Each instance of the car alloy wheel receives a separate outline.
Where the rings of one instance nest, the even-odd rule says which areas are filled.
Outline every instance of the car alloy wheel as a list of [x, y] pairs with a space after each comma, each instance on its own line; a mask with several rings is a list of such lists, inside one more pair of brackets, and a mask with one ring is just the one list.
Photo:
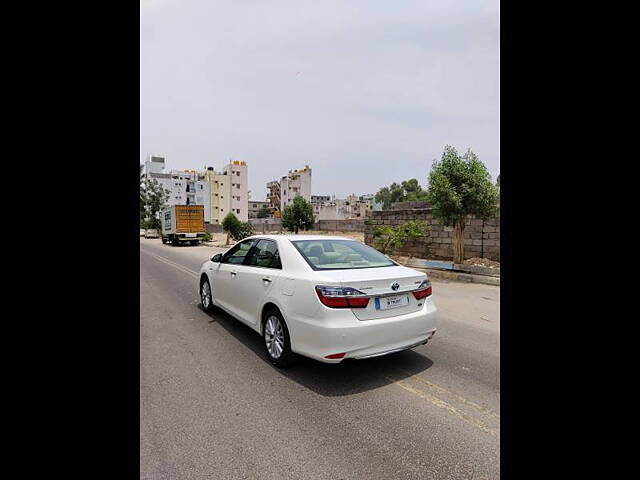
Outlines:
[[201, 284], [201, 289], [200, 293], [201, 295], [201, 302], [203, 307], [206, 312], [210, 312], [213, 306], [211, 288], [208, 280], [205, 279]]
[[265, 326], [265, 342], [269, 355], [276, 360], [280, 358], [284, 350], [285, 339], [282, 325], [278, 317], [274, 315], [270, 315], [267, 319]]

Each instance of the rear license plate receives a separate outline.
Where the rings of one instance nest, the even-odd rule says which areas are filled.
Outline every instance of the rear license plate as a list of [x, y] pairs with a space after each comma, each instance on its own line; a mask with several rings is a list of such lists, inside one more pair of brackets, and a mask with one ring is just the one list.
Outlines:
[[401, 307], [409, 305], [409, 297], [406, 293], [402, 295], [391, 296], [381, 297], [376, 297], [375, 301], [375, 305], [377, 310], [384, 310]]
[[185, 236], [187, 238], [194, 238], [198, 235], [195, 233], [186, 233]]

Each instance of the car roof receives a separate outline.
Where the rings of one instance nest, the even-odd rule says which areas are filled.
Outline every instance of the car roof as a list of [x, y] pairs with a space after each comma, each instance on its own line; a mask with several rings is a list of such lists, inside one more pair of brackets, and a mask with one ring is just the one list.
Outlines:
[[248, 238], [258, 238], [273, 239], [284, 238], [292, 241], [297, 240], [343, 240], [358, 241], [347, 237], [334, 236], [320, 235], [292, 235], [257, 234]]

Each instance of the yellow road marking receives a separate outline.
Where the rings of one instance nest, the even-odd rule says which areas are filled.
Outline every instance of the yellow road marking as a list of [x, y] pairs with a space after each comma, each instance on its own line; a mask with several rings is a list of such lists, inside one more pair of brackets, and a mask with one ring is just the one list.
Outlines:
[[411, 373], [402, 369], [396, 367], [396, 369], [427, 385], [446, 393], [454, 397], [462, 402], [471, 406], [482, 412], [494, 417], [499, 420], [500, 416], [494, 412], [471, 401], [461, 396], [442, 387]]
[[434, 405], [447, 411], [461, 420], [471, 425], [476, 427], [485, 432], [492, 435], [499, 435], [498, 431], [492, 428], [486, 426], [481, 422], [464, 414], [456, 408], [448, 403], [428, 393], [411, 386], [402, 380], [395, 379], [391, 377], [385, 377], [400, 387], [428, 401]]

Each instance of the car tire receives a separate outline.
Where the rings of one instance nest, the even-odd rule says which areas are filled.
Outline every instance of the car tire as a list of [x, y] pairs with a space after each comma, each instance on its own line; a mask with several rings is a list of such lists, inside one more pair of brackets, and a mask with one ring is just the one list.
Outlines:
[[207, 276], [203, 276], [200, 283], [200, 295], [201, 303], [203, 310], [207, 313], [211, 313], [214, 307], [213, 302], [212, 290], [208, 278], [205, 277]]
[[291, 349], [290, 337], [286, 323], [281, 313], [276, 309], [270, 309], [264, 314], [263, 337], [263, 342], [268, 359], [274, 365], [279, 368], [285, 368], [293, 364], [296, 356]]

